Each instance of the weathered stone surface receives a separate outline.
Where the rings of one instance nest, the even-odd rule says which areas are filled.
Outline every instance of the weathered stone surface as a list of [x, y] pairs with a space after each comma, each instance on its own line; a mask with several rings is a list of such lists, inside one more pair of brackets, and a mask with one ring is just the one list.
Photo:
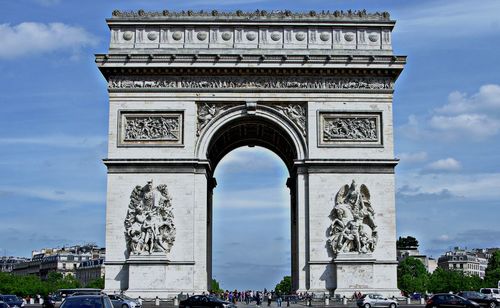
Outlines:
[[[293, 288], [298, 290], [351, 296], [354, 291], [383, 293], [388, 296], [397, 295], [396, 280], [394, 169], [397, 162], [394, 158], [392, 107], [394, 84], [405, 63], [405, 57], [392, 55], [391, 32], [394, 25], [387, 14], [360, 12], [307, 13], [277, 12], [270, 13], [172, 12], [149, 13], [140, 11], [132, 13], [116, 12], [108, 22], [111, 32], [110, 53], [96, 56], [98, 67], [107, 79], [110, 99], [108, 157], [105, 162], [108, 168], [108, 184], [106, 218], [106, 290], [147, 298], [174, 296], [181, 292], [203, 292], [209, 288], [211, 276], [211, 237], [213, 172], [222, 157], [237, 146], [258, 145], [270, 148], [282, 158], [290, 172], [289, 186], [291, 195], [292, 263]], [[154, 192], [157, 201], [171, 212], [157, 224], [168, 223], [169, 236], [147, 237], [149, 227], [144, 228], [137, 204], [146, 204], [145, 190]], [[168, 196], [158, 185], [149, 190], [144, 185], [149, 181], [168, 185]]]

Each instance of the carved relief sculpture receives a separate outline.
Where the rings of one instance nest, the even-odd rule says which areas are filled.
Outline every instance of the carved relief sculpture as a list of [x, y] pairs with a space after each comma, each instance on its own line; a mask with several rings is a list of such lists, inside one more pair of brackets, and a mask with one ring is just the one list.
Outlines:
[[108, 89], [140, 89], [144, 88], [161, 89], [264, 89], [303, 90], [330, 90], [334, 89], [343, 90], [386, 90], [393, 89], [394, 84], [389, 78], [383, 77], [352, 78], [320, 77], [322, 78], [300, 76], [292, 77], [274, 76], [270, 77], [262, 76], [249, 76], [245, 77], [231, 76], [218, 76], [202, 77], [198, 76], [182, 77], [177, 76], [173, 77], [157, 77], [153, 78], [141, 77], [110, 77], [108, 84]]
[[176, 141], [180, 139], [179, 132], [180, 134], [180, 127], [179, 118], [158, 116], [150, 116], [146, 117], [126, 117], [124, 141], [151, 140], [169, 140]]
[[342, 146], [348, 144], [355, 146], [382, 146], [381, 131], [381, 113], [373, 112], [362, 112], [358, 113], [344, 112], [335, 112], [333, 113], [320, 113], [320, 123], [318, 135], [320, 140], [320, 144], [325, 145], [337, 145]]
[[335, 255], [342, 253], [356, 252], [362, 254], [374, 252], [378, 239], [374, 217], [375, 214], [371, 204], [369, 189], [363, 184], [358, 188], [354, 180], [349, 187], [347, 184], [341, 187], [335, 198], [335, 205], [330, 215], [332, 222], [329, 231], [329, 236], [328, 243]]
[[306, 111], [304, 107], [302, 105], [298, 104], [289, 104], [287, 105], [271, 105], [271, 107], [274, 107], [287, 117], [294, 123], [299, 127], [303, 135], [306, 136]]
[[150, 255], [156, 253], [169, 253], [172, 246], [175, 240], [176, 229], [173, 221], [174, 217], [172, 211], [171, 198], [164, 183], [154, 187], [152, 179], [144, 187], [136, 186], [131, 195], [127, 215], [124, 223], [125, 227], [125, 235], [127, 243], [127, 247], [130, 255]]
[[183, 139], [183, 116], [182, 112], [136, 111], [122, 110], [120, 113], [120, 123], [119, 146], [171, 146], [182, 145]]
[[323, 140], [327, 141], [346, 140], [375, 141], [378, 139], [376, 118], [355, 118], [334, 118], [326, 119], [324, 125], [322, 133], [323, 133]]
[[197, 127], [197, 136], [199, 136], [200, 135], [202, 130], [206, 127], [211, 120], [217, 116], [220, 112], [229, 108], [234, 105], [229, 105], [213, 104], [201, 103], [203, 104], [198, 104]]

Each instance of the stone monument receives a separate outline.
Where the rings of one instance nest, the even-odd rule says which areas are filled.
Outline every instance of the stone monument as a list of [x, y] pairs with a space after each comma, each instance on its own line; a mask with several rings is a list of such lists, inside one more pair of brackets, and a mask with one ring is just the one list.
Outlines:
[[393, 55], [391, 34], [395, 24], [388, 13], [368, 13], [364, 11], [346, 11], [297, 13], [288, 11], [182, 12], [115, 11], [107, 22], [110, 29], [110, 47], [108, 53], [96, 55], [96, 63], [109, 85], [109, 131], [108, 158], [104, 160], [108, 170], [108, 183], [106, 221], [106, 290], [147, 298], [174, 296], [181, 292], [192, 294], [210, 289], [212, 261], [212, 193], [216, 186], [214, 170], [225, 155], [239, 146], [263, 146], [276, 153], [285, 163], [289, 171], [291, 244], [291, 271], [294, 290], [350, 297], [355, 291], [383, 293], [387, 296], [398, 295], [396, 276], [395, 194], [392, 104], [394, 85], [406, 62], [406, 57]]

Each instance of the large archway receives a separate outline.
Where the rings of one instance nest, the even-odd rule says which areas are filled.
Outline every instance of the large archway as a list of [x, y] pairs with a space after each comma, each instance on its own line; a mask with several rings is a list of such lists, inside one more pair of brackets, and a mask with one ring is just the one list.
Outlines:
[[394, 169], [398, 161], [394, 157], [392, 103], [395, 82], [405, 65], [407, 57], [394, 55], [392, 47], [392, 30], [395, 24], [388, 13], [346, 12], [217, 12], [146, 12], [142, 10], [136, 12], [113, 12], [113, 17], [107, 20], [111, 32], [109, 53], [96, 55], [96, 63], [108, 82], [110, 111], [109, 124], [108, 156], [104, 161], [108, 169], [106, 217], [106, 290], [147, 298], [177, 296], [180, 292], [201, 293], [210, 289], [212, 251], [210, 227], [215, 168], [226, 153], [240, 146], [262, 146], [276, 153], [286, 165], [289, 173], [287, 185], [290, 189], [293, 288], [299, 291], [339, 296], [351, 296], [355, 291], [383, 293], [387, 296], [398, 295], [396, 278]]
[[[297, 169], [294, 162], [302, 158], [307, 151], [304, 139], [300, 132], [300, 128], [296, 126], [293, 122], [269, 106], [259, 106], [255, 103], [245, 103], [236, 106], [228, 105], [228, 109], [212, 119], [213, 123], [201, 137], [199, 141], [201, 155], [206, 148], [205, 154], [213, 172], [223, 157], [236, 148], [244, 146], [260, 146], [274, 152], [284, 163], [288, 170], [288, 179], [286, 183], [290, 193], [290, 241], [292, 286], [295, 290], [299, 288], [298, 241], [297, 219], [298, 209], [296, 200], [297, 192]], [[208, 191], [208, 222], [207, 226], [208, 240], [208, 247], [213, 247], [212, 238], [213, 205], [212, 198], [216, 182], [215, 178], [210, 177]], [[212, 280], [212, 251], [210, 250], [207, 260], [208, 266], [208, 281]], [[210, 106], [203, 104], [204, 108], [210, 108]]]
[[265, 288], [272, 290], [278, 282], [282, 280], [284, 276], [291, 276], [291, 219], [290, 190], [286, 185], [289, 176], [289, 172], [282, 159], [273, 152], [260, 146], [244, 146], [235, 149], [225, 155], [214, 170], [214, 176], [217, 180], [217, 185], [213, 191], [211, 224], [212, 228], [212, 278], [219, 282], [219, 286], [225, 290], [261, 290]]

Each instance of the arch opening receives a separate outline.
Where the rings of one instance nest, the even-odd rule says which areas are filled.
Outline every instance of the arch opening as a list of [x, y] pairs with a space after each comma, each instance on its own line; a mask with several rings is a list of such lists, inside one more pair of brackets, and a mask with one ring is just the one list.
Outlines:
[[213, 212], [212, 221], [213, 237], [212, 248], [213, 252], [212, 269], [213, 276], [224, 290], [261, 290], [265, 288], [272, 290], [285, 276], [291, 276], [291, 258], [290, 193], [285, 184], [288, 177], [288, 171], [281, 158], [269, 150], [259, 146], [251, 147], [240, 147], [228, 153], [221, 161], [214, 174], [217, 179], [217, 186], [213, 192]]
[[285, 164], [290, 174], [292, 173], [294, 160], [298, 158], [297, 149], [291, 137], [286, 131], [270, 120], [260, 117], [249, 116], [234, 120], [229, 122], [220, 127], [211, 139], [207, 151], [207, 157], [212, 166], [213, 171], [224, 156], [236, 148], [244, 146], [260, 146], [270, 150], [279, 156]]
[[[297, 176], [297, 171], [294, 167], [295, 161], [304, 157], [305, 150], [302, 144], [301, 136], [289, 124], [286, 120], [264, 110], [259, 110], [257, 115], [246, 115], [240, 110], [230, 114], [225, 114], [228, 120], [224, 121], [223, 117], [216, 121], [222, 124], [215, 123], [212, 131], [205, 135], [205, 141], [206, 157], [210, 164], [213, 175], [222, 159], [235, 149], [246, 146], [253, 147], [262, 147], [276, 154], [284, 164], [288, 173], [288, 178], [284, 175], [287, 189], [287, 201], [289, 205], [285, 219], [288, 220], [288, 235], [284, 238], [289, 238], [287, 252], [287, 262], [285, 263], [288, 267], [287, 274], [292, 276], [292, 290], [296, 290], [298, 286], [298, 260], [297, 197], [297, 189], [295, 183]], [[208, 213], [207, 236], [209, 251], [207, 259], [209, 282], [212, 278], [213, 266], [213, 214], [214, 210], [213, 197], [217, 182], [214, 178], [208, 182]], [[248, 166], [252, 169], [252, 161], [248, 161]], [[279, 283], [282, 277], [274, 283]]]

